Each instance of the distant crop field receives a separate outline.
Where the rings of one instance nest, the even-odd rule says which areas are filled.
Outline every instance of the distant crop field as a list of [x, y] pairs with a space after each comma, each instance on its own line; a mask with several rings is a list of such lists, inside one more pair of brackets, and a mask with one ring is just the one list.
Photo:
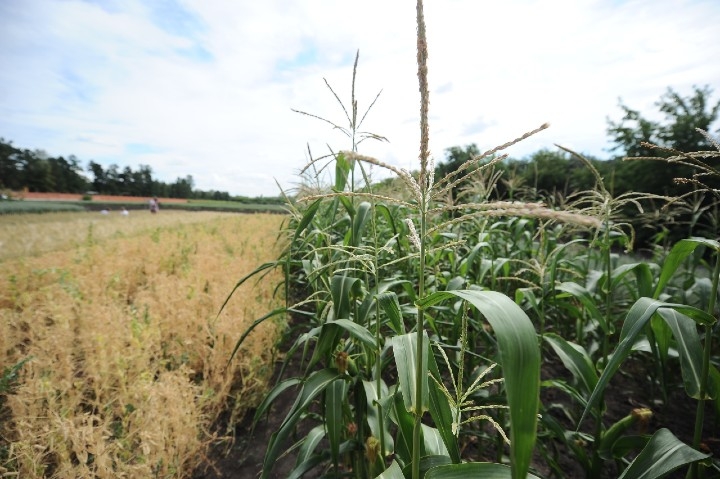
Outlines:
[[220, 316], [218, 310], [239, 278], [277, 256], [275, 242], [282, 215], [245, 215], [202, 212], [164, 212], [158, 215], [101, 215], [97, 213], [66, 213], [12, 216], [0, 219], [1, 265], [4, 273], [0, 279], [0, 432], [0, 475], [27, 478], [54, 477], [188, 477], [211, 441], [210, 426], [222, 411], [232, 411], [236, 418], [257, 404], [272, 371], [271, 356], [281, 323], [267, 321], [258, 327], [228, 366], [228, 360], [238, 338], [254, 320], [282, 301], [272, 293], [280, 278], [271, 274], [259, 285], [247, 283], [236, 292]]
[[0, 215], [0, 261], [7, 259], [38, 255], [43, 253], [77, 247], [110, 238], [120, 238], [134, 235], [147, 231], [179, 224], [199, 223], [228, 216], [226, 213], [202, 211], [192, 212], [173, 210], [154, 215], [147, 211], [130, 211], [127, 216], [123, 216], [117, 210], [104, 214], [97, 212], [61, 212], [36, 215]]

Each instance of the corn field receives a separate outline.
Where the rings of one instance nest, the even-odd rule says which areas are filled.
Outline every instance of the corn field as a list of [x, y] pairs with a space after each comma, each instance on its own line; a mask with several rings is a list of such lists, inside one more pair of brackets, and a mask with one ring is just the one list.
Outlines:
[[[256, 274], [278, 267], [286, 274], [287, 298], [300, 298], [259, 318], [238, 340], [237, 347], [247, 344], [247, 334], [270, 318], [291, 312], [296, 321], [286, 356], [300, 357], [301, 375], [280, 378], [254, 415], [258, 422], [281, 394], [295, 397], [294, 404], [269, 442], [261, 477], [270, 478], [277, 459], [289, 449], [297, 452], [292, 477], [341, 477], [395, 479], [574, 477], [603, 478], [720, 477], [718, 430], [720, 383], [716, 303], [720, 270], [720, 244], [716, 238], [689, 237], [671, 245], [657, 244], [649, 255], [632, 255], [633, 231], [626, 215], [643, 213], [648, 201], [668, 205], [663, 214], [681, 204], [681, 200], [630, 193], [615, 198], [590, 162], [577, 155], [595, 175], [596, 187], [553, 202], [524, 201], [520, 190], [510, 199], [492, 197], [500, 178], [493, 167], [505, 158], [503, 150], [546, 128], [547, 124], [475, 157], [444, 178], [435, 178], [435, 165], [429, 155], [427, 44], [422, 2], [417, 2], [418, 73], [420, 96], [420, 142], [418, 171], [409, 172], [361, 154], [359, 146], [365, 140], [385, 141], [383, 136], [363, 130], [366, 115], [355, 101], [356, 59], [350, 101], [346, 106], [328, 83], [345, 116], [338, 122], [311, 113], [298, 112], [321, 120], [347, 136], [347, 149], [311, 159], [302, 174], [306, 181], [290, 207], [292, 215], [285, 252], [276, 260], [259, 267]], [[635, 373], [629, 382], [652, 397], [616, 418], [607, 414], [614, 381]], [[692, 433], [682, 440], [669, 428], [653, 426], [656, 414], [674, 406], [680, 397]], [[673, 153], [667, 161], [683, 161], [704, 174], [718, 174], [709, 163], [720, 156], [719, 151]], [[371, 179], [373, 170], [391, 171], [395, 179], [380, 186]], [[300, 426], [309, 434], [297, 436]]]

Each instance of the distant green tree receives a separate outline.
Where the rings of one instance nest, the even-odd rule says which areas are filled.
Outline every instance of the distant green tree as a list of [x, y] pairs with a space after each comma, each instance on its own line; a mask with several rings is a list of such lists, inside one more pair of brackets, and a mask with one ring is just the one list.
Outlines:
[[20, 190], [23, 186], [21, 180], [19, 168], [19, 158], [22, 152], [17, 148], [13, 146], [11, 141], [7, 141], [3, 138], [0, 138], [0, 188], [15, 190]]
[[[707, 86], [701, 88], [696, 86], [690, 96], [684, 98], [670, 87], [655, 105], [666, 118], [661, 122], [647, 120], [640, 112], [620, 103], [620, 107], [624, 113], [620, 121], [615, 122], [609, 119], [607, 132], [614, 145], [612, 150], [618, 153], [620, 157], [664, 157], [668, 154], [661, 150], [647, 146], [644, 142], [684, 152], [704, 150], [711, 148], [706, 139], [695, 130], [698, 128], [710, 132], [720, 113], [720, 101], [711, 103], [712, 90]], [[615, 170], [617, 194], [632, 190], [660, 194], [676, 195], [682, 193], [687, 189], [673, 183], [673, 178], [692, 175], [692, 170], [685, 166], [657, 161], [626, 161], [617, 163]]]

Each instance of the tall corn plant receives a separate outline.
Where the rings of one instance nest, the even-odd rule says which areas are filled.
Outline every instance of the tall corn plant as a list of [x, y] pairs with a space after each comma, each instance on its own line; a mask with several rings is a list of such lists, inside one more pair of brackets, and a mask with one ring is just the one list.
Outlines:
[[[300, 422], [315, 417], [321, 423], [295, 445], [299, 458], [291, 477], [299, 477], [315, 465], [328, 462], [334, 476], [398, 478], [448, 478], [472, 472], [484, 477], [526, 478], [535, 441], [539, 398], [540, 353], [534, 326], [522, 309], [502, 293], [478, 289], [459, 289], [446, 282], [444, 291], [427, 287], [432, 265], [435, 269], [465, 241], [453, 237], [452, 230], [463, 223], [487, 219], [523, 216], [596, 225], [596, 220], [582, 215], [549, 209], [539, 203], [479, 202], [460, 206], [441, 202], [460, 181], [459, 174], [485, 161], [502, 150], [543, 129], [546, 125], [474, 158], [435, 184], [433, 162], [429, 155], [427, 48], [422, 1], [417, 1], [417, 51], [420, 92], [420, 168], [417, 176], [356, 152], [354, 140], [351, 149], [330, 155], [335, 165], [334, 190], [303, 197], [304, 209], [298, 208], [288, 250], [301, 258], [287, 257], [306, 280], [309, 296], [300, 303], [311, 306], [309, 327], [290, 348], [303, 351], [305, 375], [280, 382], [257, 410], [259, 417], [280, 394], [294, 389], [296, 401], [268, 446], [263, 477], [270, 477], [273, 465]], [[461, 413], [473, 415], [470, 420], [489, 419], [499, 430], [503, 428], [476, 404], [468, 393], [496, 382], [462, 384], [463, 361], [458, 362], [458, 381], [449, 368], [442, 375], [429, 344], [431, 336], [446, 359], [448, 329], [457, 330], [456, 321], [460, 318], [460, 350], [470, 353], [474, 346], [467, 343], [467, 322], [443, 304], [452, 301], [467, 304], [490, 324], [498, 350], [486, 352], [501, 366], [506, 403], [509, 415], [510, 465], [491, 463], [461, 463], [457, 434], [465, 422]], [[407, 190], [405, 197], [387, 197], [374, 193], [363, 164], [387, 169], [395, 173]], [[349, 134], [355, 139], [355, 104], [353, 97]], [[363, 173], [364, 188], [355, 188], [355, 167]], [[322, 438], [327, 438], [328, 451], [316, 452]], [[450, 387], [446, 385], [447, 374], [454, 378]]]
[[[663, 474], [690, 464], [688, 475], [692, 479], [703, 477], [708, 455], [699, 451], [703, 434], [705, 402], [709, 400], [720, 402], [720, 372], [710, 361], [713, 343], [713, 327], [717, 322], [716, 304], [720, 279], [720, 244], [716, 239], [700, 238], [689, 238], [675, 244], [665, 261], [651, 296], [638, 299], [625, 317], [618, 345], [593, 390], [581, 421], [602, 396], [609, 381], [632, 351], [632, 347], [641, 335], [647, 335], [653, 340], [660, 355], [666, 357], [670, 344], [670, 338], [674, 339], [679, 355], [682, 376], [686, 393], [698, 401], [692, 447], [688, 447], [668, 431], [662, 430], [657, 432], [621, 477], [637, 477], [652, 474]], [[706, 307], [702, 309], [684, 304], [659, 300], [682, 262], [699, 247], [706, 248], [712, 252], [711, 283], [707, 296]], [[662, 160], [695, 167], [699, 173], [690, 178], [677, 178], [676, 182], [689, 184], [716, 195], [720, 192], [709, 187], [704, 180], [708, 176], [720, 176], [720, 172], [708, 163], [709, 159], [720, 158], [720, 144], [706, 132], [699, 130], [717, 150], [686, 153], [670, 150], [671, 156]], [[702, 344], [697, 333], [697, 325], [704, 330]]]

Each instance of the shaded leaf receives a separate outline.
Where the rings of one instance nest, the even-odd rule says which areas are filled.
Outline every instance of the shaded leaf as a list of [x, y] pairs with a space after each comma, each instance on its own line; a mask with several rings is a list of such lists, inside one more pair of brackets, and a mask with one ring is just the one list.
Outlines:
[[659, 430], [653, 435], [648, 443], [618, 479], [660, 479], [675, 470], [687, 465], [710, 457], [699, 452], [682, 442], [667, 429], [663, 428]]

